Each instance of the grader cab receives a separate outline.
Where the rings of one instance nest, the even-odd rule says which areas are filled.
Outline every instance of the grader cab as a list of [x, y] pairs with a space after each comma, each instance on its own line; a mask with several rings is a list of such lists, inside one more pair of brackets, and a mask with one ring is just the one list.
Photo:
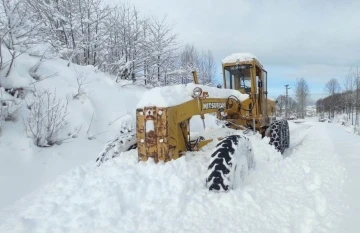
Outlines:
[[[275, 102], [268, 99], [267, 84], [267, 73], [256, 57], [250, 54], [234, 54], [222, 60], [223, 85], [221, 89], [198, 84], [196, 72], [194, 72], [194, 84], [183, 85], [185, 93], [189, 87], [193, 88], [192, 93], [184, 97], [184, 100], [168, 105], [147, 102], [136, 109], [136, 133], [132, 135], [136, 140], [139, 161], [146, 161], [151, 158], [156, 162], [167, 162], [179, 158], [188, 151], [197, 151], [214, 140], [218, 142], [213, 151], [209, 163], [206, 183], [209, 190], [225, 191], [233, 187], [240, 180], [244, 179], [244, 174], [256, 167], [251, 142], [242, 132], [257, 131], [264, 137], [270, 137], [270, 142], [281, 154], [289, 145], [289, 128], [286, 120], [275, 120]], [[203, 126], [206, 127], [204, 120], [207, 114], [215, 114], [220, 121], [224, 122], [224, 126], [232, 129], [233, 135], [223, 135], [221, 130], [216, 134], [209, 134], [201, 136], [191, 135], [190, 126], [190, 121], [193, 116], [199, 115], [203, 121]], [[146, 97], [154, 96], [159, 89], [153, 88]]]

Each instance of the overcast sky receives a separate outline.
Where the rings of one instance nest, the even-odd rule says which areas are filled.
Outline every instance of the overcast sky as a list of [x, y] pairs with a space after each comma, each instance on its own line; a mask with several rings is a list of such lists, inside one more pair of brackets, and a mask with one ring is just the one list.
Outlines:
[[193, 43], [198, 49], [211, 49], [219, 66], [217, 72], [220, 77], [221, 69], [221, 60], [228, 55], [237, 52], [249, 52], [255, 54], [268, 72], [270, 89], [269, 90], [271, 96], [276, 96], [285, 93], [285, 84], [294, 85], [296, 78], [304, 77], [310, 85], [313, 99], [318, 99], [324, 92], [324, 85], [331, 78], [338, 78], [342, 85], [342, 80], [352, 66], [360, 65], [360, 0], [345, 0], [341, 1], [335, 0], [280, 0], [276, 1], [256, 0], [138, 0], [130, 0], [143, 14], [150, 14], [160, 17], [167, 15], [169, 22], [175, 23], [175, 30], [179, 35], [179, 43]]

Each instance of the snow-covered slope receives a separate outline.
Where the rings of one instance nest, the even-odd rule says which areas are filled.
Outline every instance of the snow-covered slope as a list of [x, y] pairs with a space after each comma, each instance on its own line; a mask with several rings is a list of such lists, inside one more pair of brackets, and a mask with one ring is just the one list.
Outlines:
[[[317, 122], [307, 122], [296, 124], [290, 122], [291, 138], [291, 145], [285, 154], [285, 159], [269, 145], [267, 139], [261, 140], [259, 135], [249, 136], [253, 145], [257, 168], [249, 177], [244, 187], [225, 193], [211, 193], [205, 189], [205, 176], [210, 154], [209, 150], [214, 143], [210, 144], [201, 151], [190, 153], [180, 159], [166, 163], [155, 164], [151, 161], [138, 163], [136, 150], [129, 151], [97, 168], [93, 162], [77, 167], [44, 188], [24, 198], [9, 208], [2, 211], [0, 215], [0, 232], [147, 232], [308, 232], [341, 232], [346, 212], [345, 194], [347, 179], [346, 164], [335, 147], [338, 146], [332, 137], [323, 132], [339, 130]], [[345, 232], [356, 232], [355, 228]]]
[[[20, 109], [13, 114], [14, 121], [1, 122], [0, 141], [0, 209], [10, 205], [23, 196], [41, 187], [65, 172], [77, 166], [96, 159], [107, 142], [115, 137], [123, 126], [134, 126], [136, 107], [139, 103], [145, 105], [153, 103], [162, 106], [163, 101], [168, 104], [180, 103], [189, 99], [195, 86], [191, 84], [160, 88], [164, 92], [158, 92], [159, 87], [151, 90], [146, 86], [134, 85], [127, 81], [115, 82], [115, 78], [99, 71], [94, 66], [80, 66], [73, 64], [68, 65], [67, 61], [58, 58], [46, 57], [40, 62], [40, 57], [30, 55], [25, 53], [16, 58], [14, 66], [9, 76], [5, 77], [6, 69], [0, 72], [0, 101], [13, 101], [14, 97], [5, 92], [4, 88], [25, 88], [25, 100], [17, 99]], [[68, 101], [66, 122], [69, 122], [62, 135], [65, 139], [69, 134], [74, 135], [60, 145], [45, 148], [41, 148], [34, 145], [33, 141], [26, 132], [24, 125], [29, 114], [28, 106], [34, 99], [34, 95], [46, 90], [50, 93], [56, 93], [56, 97], [64, 102]], [[191, 126], [191, 130], [198, 133], [204, 131], [199, 117], [193, 117]], [[201, 86], [213, 97], [224, 96], [224, 90]], [[215, 124], [213, 115], [206, 118], [206, 125], [210, 128]], [[5, 61], [10, 59], [10, 55], [3, 48], [3, 55]], [[241, 99], [247, 97], [238, 93], [235, 93]], [[172, 102], [167, 98], [169, 94], [173, 95]], [[33, 53], [43, 54], [39, 50]], [[178, 93], [170, 91], [177, 89]], [[41, 80], [36, 81], [33, 77]]]
[[[30, 75], [34, 66], [38, 64], [39, 58], [27, 54], [23, 54], [16, 59], [14, 67], [9, 77], [5, 78], [3, 73], [1, 74], [0, 83], [4, 88], [25, 88], [27, 94], [25, 100], [19, 102], [20, 109], [14, 115], [16, 120], [3, 123], [0, 137], [0, 209], [11, 204], [19, 198], [46, 183], [53, 180], [56, 176], [88, 161], [94, 161], [107, 141], [113, 138], [123, 126], [134, 123], [135, 111], [134, 107], [147, 89], [146, 87], [132, 85], [125, 81], [116, 84], [114, 77], [98, 71], [92, 66], [79, 66], [72, 64], [68, 66], [68, 62], [54, 58], [44, 59], [36, 71], [36, 76], [44, 80], [37, 82]], [[42, 90], [47, 90], [52, 93], [56, 92], [57, 98], [68, 102], [68, 115], [66, 119], [68, 123], [62, 136], [66, 137], [68, 133], [76, 135], [60, 145], [47, 148], [40, 148], [34, 145], [33, 140], [27, 136], [23, 122], [27, 119], [29, 112], [27, 105], [34, 97], [33, 93]], [[74, 97], [78, 92], [77, 77], [84, 81], [80, 91], [82, 94], [75, 98]], [[2, 95], [3, 97], [8, 99], [9, 95]], [[8, 55], [4, 52], [5, 60]]]

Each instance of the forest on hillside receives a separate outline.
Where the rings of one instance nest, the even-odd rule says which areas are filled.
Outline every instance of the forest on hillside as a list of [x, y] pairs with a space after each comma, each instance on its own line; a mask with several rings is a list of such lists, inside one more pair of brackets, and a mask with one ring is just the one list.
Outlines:
[[[6, 77], [10, 75], [16, 59], [20, 54], [25, 53], [42, 58], [47, 57], [59, 57], [73, 63], [81, 65], [92, 65], [100, 70], [115, 75], [118, 81], [122, 79], [131, 80], [143, 84], [154, 86], [182, 83], [187, 83], [191, 78], [191, 71], [197, 70], [200, 83], [205, 84], [213, 84], [216, 68], [213, 53], [209, 50], [201, 51], [191, 44], [185, 44], [180, 41], [172, 23], [170, 23], [166, 16], [159, 18], [152, 16], [146, 16], [130, 3], [120, 2], [115, 5], [109, 5], [103, 0], [11, 0], [1, 0], [0, 5], [0, 64], [1, 74]], [[4, 49], [11, 53], [11, 59], [6, 60], [3, 55]]]

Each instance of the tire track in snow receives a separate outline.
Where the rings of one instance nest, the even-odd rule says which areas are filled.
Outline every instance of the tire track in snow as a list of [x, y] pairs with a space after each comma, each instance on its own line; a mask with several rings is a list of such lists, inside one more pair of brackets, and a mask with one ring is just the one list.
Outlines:
[[[335, 152], [333, 143], [325, 133], [327, 127], [323, 124], [315, 123], [307, 135], [292, 151], [290, 156], [293, 161], [298, 164], [302, 164], [304, 175], [304, 186], [309, 198], [307, 214], [302, 217], [302, 228], [300, 225], [301, 232], [338, 232], [335, 230], [339, 222], [340, 214], [343, 210], [341, 202], [343, 199], [343, 179], [345, 175], [343, 165]], [[312, 198], [312, 206], [310, 201]]]
[[[256, 195], [258, 200], [262, 203], [263, 211], [269, 214], [276, 213], [280, 219], [278, 232], [297, 232], [301, 233], [314, 232], [329, 232], [334, 230], [338, 221], [339, 213], [342, 209], [341, 205], [342, 187], [341, 181], [344, 174], [342, 165], [339, 161], [339, 157], [335, 154], [329, 137], [323, 134], [323, 130], [320, 125], [303, 123], [291, 131], [292, 144], [289, 149], [285, 154], [286, 158], [282, 160], [273, 160], [276, 162], [267, 164], [260, 160], [260, 168], [251, 175], [248, 185], [244, 190], [251, 189], [253, 185], [260, 191]], [[267, 205], [274, 206], [279, 206], [279, 210], [283, 209], [284, 212], [276, 212], [270, 207], [266, 209]], [[267, 232], [277, 232], [275, 231], [264, 231]], [[265, 199], [269, 197], [269, 201]]]
[[[297, 126], [293, 129], [290, 128], [291, 132], [290, 133], [290, 147], [284, 151], [283, 156], [283, 157], [287, 157], [292, 155], [291, 154], [295, 151], [296, 151], [296, 148], [301, 145], [303, 141], [308, 134], [309, 131], [313, 125], [314, 124], [306, 123], [302, 123], [299, 125], [295, 125]], [[294, 124], [291, 126], [294, 127]]]
[[359, 221], [360, 205], [359, 197], [360, 195], [360, 181], [359, 177], [360, 165], [360, 137], [352, 133], [347, 132], [345, 127], [338, 124], [326, 124], [326, 134], [328, 134], [331, 139], [334, 146], [335, 151], [341, 159], [346, 169], [346, 176], [344, 180], [345, 189], [344, 194], [345, 197], [343, 202], [344, 208], [346, 208], [341, 225], [340, 229], [337, 233], [355, 233], [359, 232], [360, 225]]

